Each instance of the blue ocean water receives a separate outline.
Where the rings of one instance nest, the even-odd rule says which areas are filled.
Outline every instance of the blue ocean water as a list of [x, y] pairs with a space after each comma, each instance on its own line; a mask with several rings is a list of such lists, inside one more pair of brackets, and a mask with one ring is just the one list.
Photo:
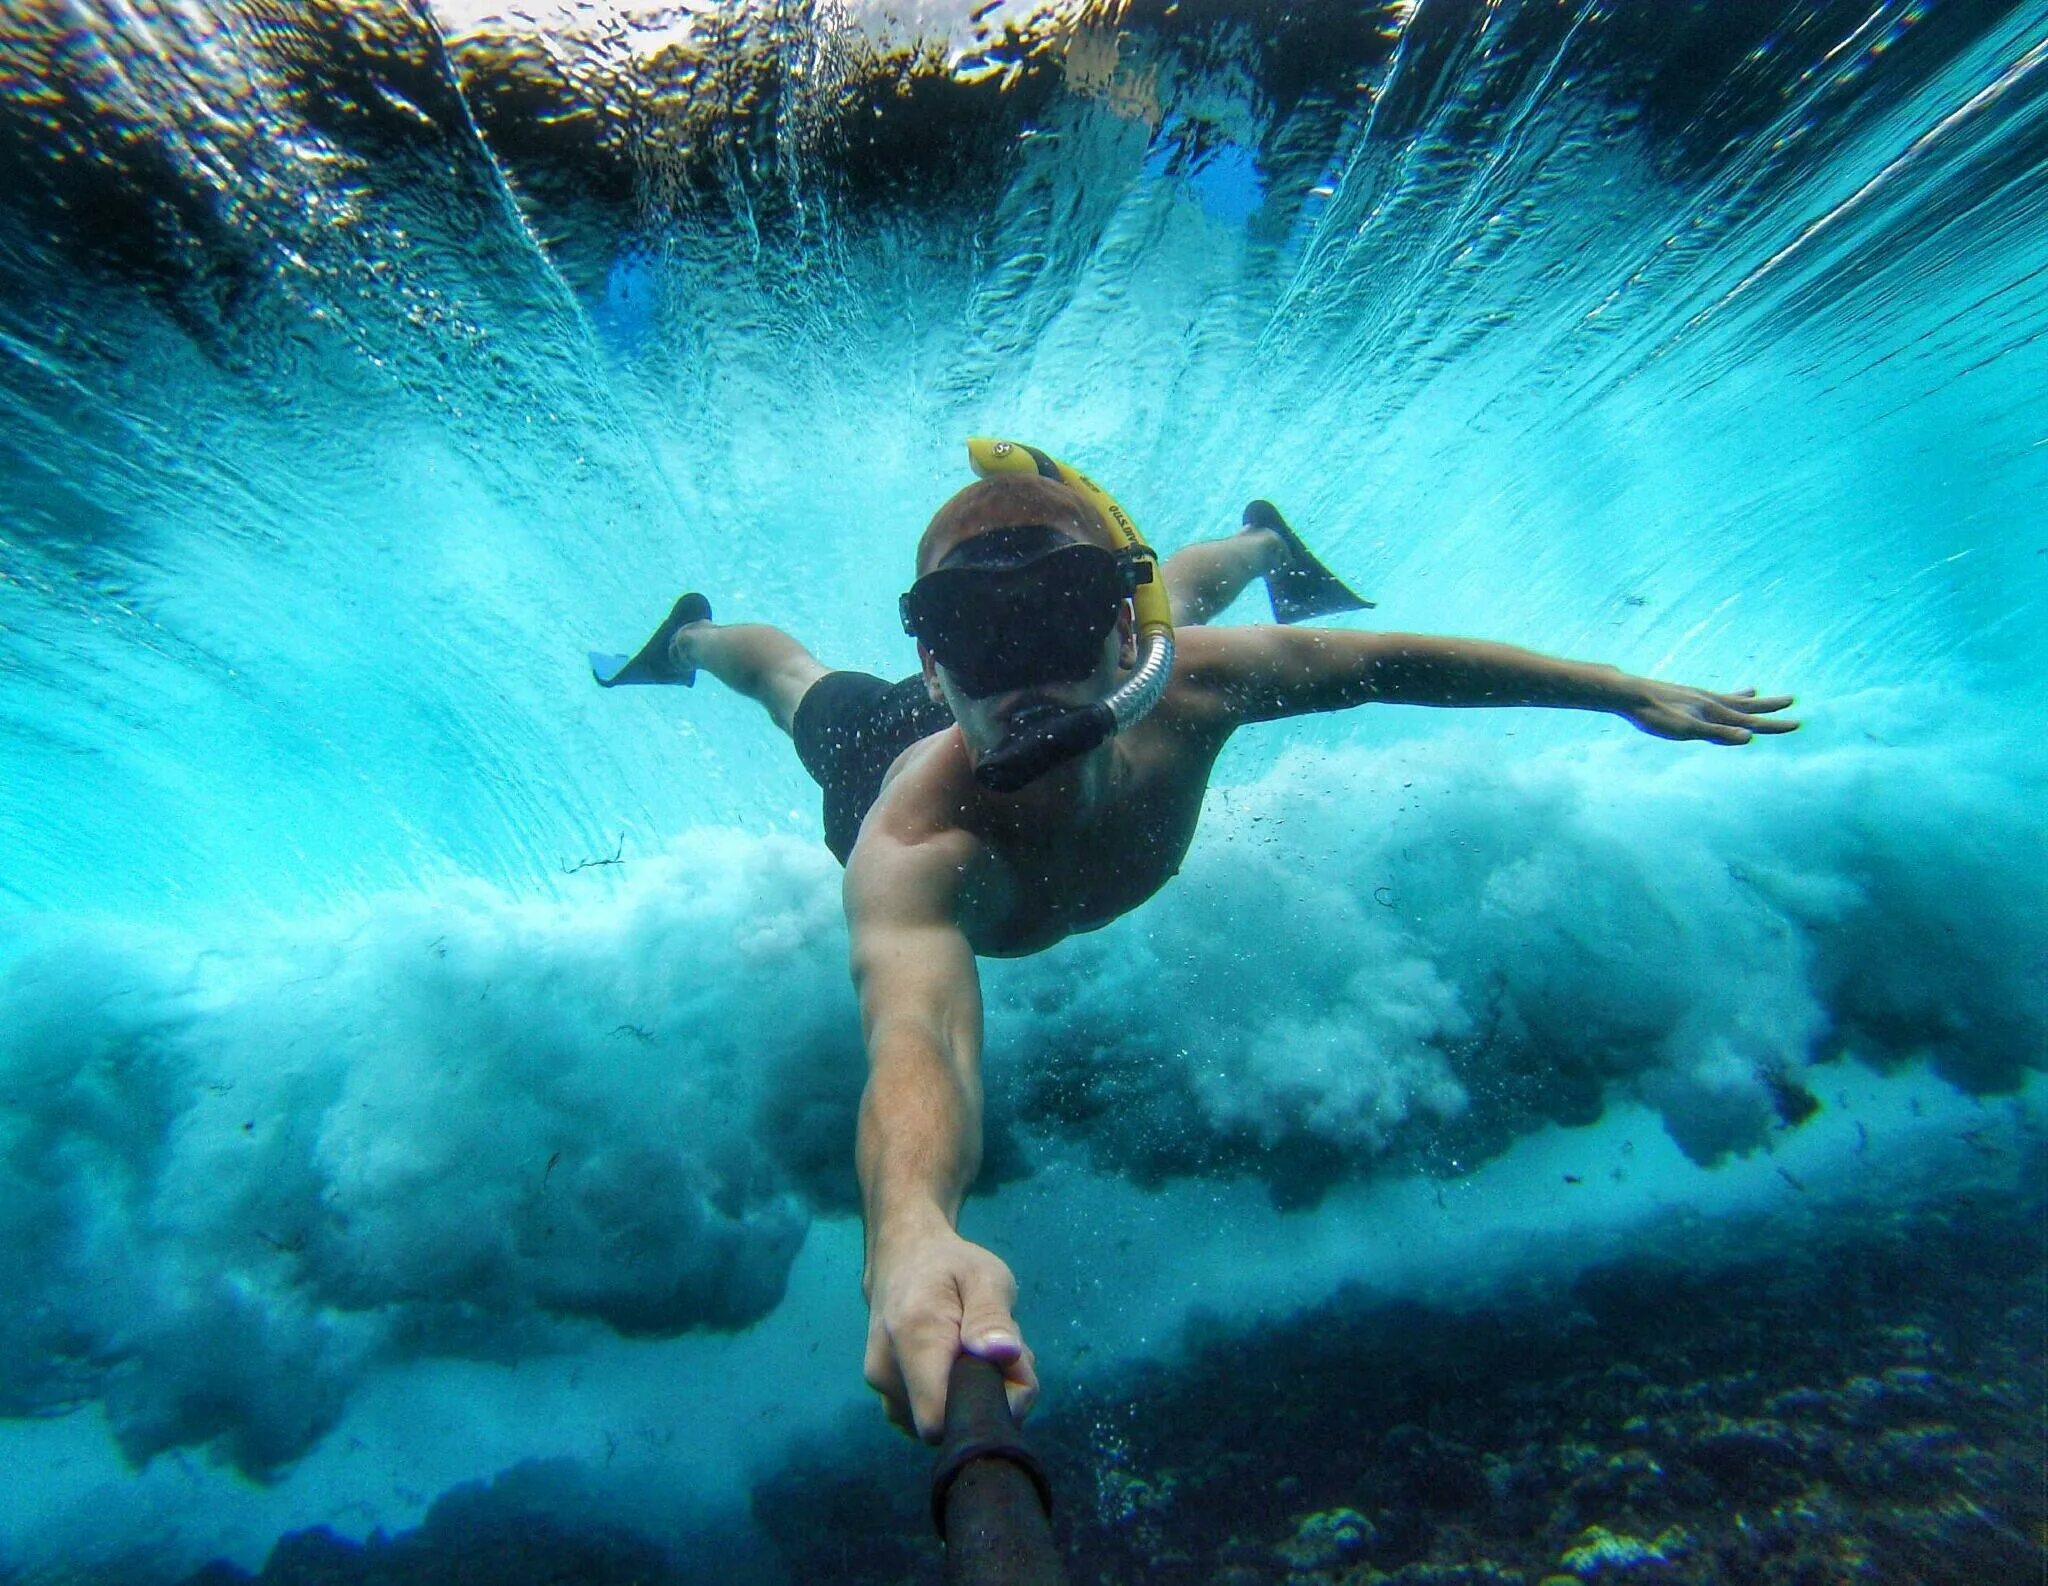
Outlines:
[[142, 1581], [370, 1578], [438, 1580], [488, 1554], [497, 1580], [935, 1579], [917, 1516], [922, 1459], [867, 1402], [850, 1139], [863, 1062], [816, 793], [759, 710], [716, 689], [598, 691], [583, 652], [632, 646], [687, 586], [729, 618], [783, 623], [831, 664], [901, 674], [915, 661], [893, 618], [918, 528], [966, 477], [967, 434], [1028, 438], [1101, 477], [1164, 550], [1225, 532], [1267, 496], [1379, 607], [1343, 624], [1478, 635], [1708, 686], [1797, 693], [1801, 732], [1724, 752], [1576, 714], [1371, 708], [1244, 733], [1224, 757], [1183, 875], [1131, 918], [1027, 961], [986, 965], [990, 1161], [964, 1226], [1018, 1270], [1068, 1547], [1095, 1580], [2039, 1580], [2044, 1561], [2042, 1068], [2048, 1056], [2041, 676], [2048, 519], [2048, 7], [2035, 3], [1574, 0], [678, 6], [15, 1], [0, 20], [0, 1506], [0, 1581]]

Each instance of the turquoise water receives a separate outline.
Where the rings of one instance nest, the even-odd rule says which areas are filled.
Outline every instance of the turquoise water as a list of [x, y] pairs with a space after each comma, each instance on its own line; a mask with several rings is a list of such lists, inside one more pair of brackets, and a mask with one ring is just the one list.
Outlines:
[[[1074, 1546], [1108, 1579], [1274, 1579], [1361, 1564], [1305, 1521], [1366, 1499], [1315, 1485], [1330, 1431], [1276, 1417], [1234, 1553], [1165, 1497], [1180, 1401], [1131, 1374], [1288, 1348], [1290, 1317], [1377, 1340], [1335, 1295], [1516, 1315], [1605, 1262], [1768, 1260], [1824, 1294], [1878, 1228], [1934, 1229], [1915, 1284], [1976, 1283], [1945, 1315], [2022, 1318], [2040, 1267], [1986, 1277], [1971, 1237], [2038, 1251], [2044, 1005], [2042, 583], [2048, 572], [2048, 9], [2038, 4], [1500, 3], [632, 9], [222, 3], [130, 8], [29, 2], [0, 32], [0, 1044], [0, 1579], [176, 1581], [216, 1556], [253, 1571], [289, 1531], [406, 1532], [459, 1485], [504, 1477], [506, 1499], [649, 1536], [678, 1579], [906, 1578], [935, 1566], [913, 1524], [807, 1553], [773, 1497], [866, 1478], [915, 1504], [918, 1464], [866, 1402], [849, 1138], [863, 1064], [815, 791], [758, 710], [718, 691], [594, 689], [583, 651], [631, 646], [688, 586], [730, 618], [781, 622], [832, 665], [907, 672], [893, 609], [923, 520], [964, 479], [967, 434], [1027, 438], [1100, 476], [1164, 550], [1233, 529], [1246, 498], [1274, 499], [1391, 629], [1474, 634], [1703, 685], [1796, 692], [1803, 731], [1726, 753], [1575, 715], [1370, 709], [1245, 733], [1224, 758], [1184, 875], [1136, 916], [1030, 961], [988, 966], [990, 1172], [965, 1226], [1018, 1269]], [[1875, 1552], [1880, 1579], [2039, 1571], [2041, 1523], [1969, 1460], [1936, 1454], [2000, 1539], [1989, 1554]], [[1598, 1575], [1584, 1528], [1659, 1530], [1635, 1500], [1523, 1527], [1551, 1570]], [[1431, 1544], [1374, 1510], [1375, 1569], [1450, 1558]], [[1946, 1368], [1980, 1405], [1997, 1397], [1983, 1353]]]

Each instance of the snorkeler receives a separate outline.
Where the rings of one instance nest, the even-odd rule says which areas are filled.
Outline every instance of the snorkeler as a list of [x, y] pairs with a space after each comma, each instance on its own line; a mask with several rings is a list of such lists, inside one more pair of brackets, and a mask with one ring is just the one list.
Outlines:
[[866, 1219], [867, 1377], [898, 1424], [936, 1441], [952, 1362], [964, 1350], [999, 1365], [1020, 1418], [1038, 1392], [1032, 1356], [1014, 1317], [1015, 1279], [1000, 1257], [955, 1232], [960, 1205], [980, 1166], [982, 1012], [976, 957], [1030, 955], [1131, 912], [1175, 875], [1192, 839], [1215, 758], [1233, 732], [1248, 724], [1372, 703], [1545, 707], [1612, 712], [1656, 737], [1727, 744], [1794, 730], [1789, 697], [1705, 692], [1488, 642], [1322, 628], [1205, 626], [1257, 578], [1266, 582], [1281, 622], [1366, 605], [1319, 565], [1269, 504], [1253, 502], [1241, 533], [1157, 560], [1113, 499], [1084, 477], [1032, 448], [977, 440], [969, 452], [982, 478], [945, 502], [923, 533], [901, 615], [918, 644], [921, 673], [902, 682], [827, 669], [794, 639], [772, 626], [714, 624], [702, 596], [686, 595], [636, 657], [591, 656], [600, 683], [692, 683], [699, 668], [766, 707], [823, 789], [826, 840], [846, 867], [844, 900], [870, 1070], [858, 1117], [857, 1163]]

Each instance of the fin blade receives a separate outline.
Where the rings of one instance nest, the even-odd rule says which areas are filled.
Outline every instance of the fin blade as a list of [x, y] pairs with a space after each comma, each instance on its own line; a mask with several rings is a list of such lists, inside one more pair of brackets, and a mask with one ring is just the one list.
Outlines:
[[600, 686], [607, 687], [617, 686], [619, 675], [629, 663], [630, 659], [627, 655], [590, 651], [587, 656], [594, 679]]
[[1311, 569], [1292, 570], [1285, 576], [1268, 579], [1268, 591], [1276, 623], [1290, 624], [1317, 617], [1374, 608], [1376, 603], [1358, 595], [1318, 564]]
[[602, 652], [587, 652], [593, 676], [599, 685], [607, 688], [637, 684], [652, 685], [675, 684], [694, 686], [696, 668], [677, 668], [669, 658], [668, 647], [676, 631], [693, 622], [711, 619], [711, 607], [703, 595], [691, 591], [677, 600], [667, 617], [642, 647], [630, 658]]
[[1356, 594], [1315, 556], [1271, 503], [1255, 499], [1244, 508], [1243, 521], [1247, 528], [1267, 529], [1279, 536], [1289, 549], [1289, 562], [1265, 576], [1275, 622], [1289, 624], [1320, 616], [1374, 608], [1376, 603]]

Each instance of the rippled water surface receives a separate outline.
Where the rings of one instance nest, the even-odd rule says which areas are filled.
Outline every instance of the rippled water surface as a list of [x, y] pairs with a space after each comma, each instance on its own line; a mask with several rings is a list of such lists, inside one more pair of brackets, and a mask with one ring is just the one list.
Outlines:
[[[894, 608], [923, 521], [964, 480], [967, 434], [1027, 438], [1100, 476], [1166, 551], [1233, 529], [1246, 499], [1269, 497], [1377, 608], [1343, 623], [1484, 636], [1699, 684], [1798, 693], [1803, 731], [1728, 754], [1572, 714], [1361, 710], [1249, 733], [1226, 754], [1183, 877], [1129, 921], [988, 974], [989, 1194], [969, 1215], [1020, 1272], [1075, 1555], [1105, 1580], [1606, 1578], [1599, 1534], [1663, 1549], [1640, 1579], [2033, 1579], [2041, 1567], [2040, 1091], [2048, 1028], [2041, 736], [2048, 420], [2048, 7], [2034, 3], [1590, 0], [693, 6], [11, 1], [0, 24], [0, 1266], [0, 1579], [179, 1580], [216, 1555], [254, 1571], [288, 1531], [407, 1532], [461, 1482], [501, 1481], [434, 1511], [450, 1549], [521, 1507], [653, 1540], [577, 1579], [919, 1579], [915, 1454], [884, 1441], [864, 1397], [850, 1140], [863, 1063], [815, 791], [759, 711], [716, 689], [598, 691], [583, 652], [632, 646], [687, 587], [729, 618], [783, 623], [833, 666], [910, 671]], [[1337, 1428], [1285, 1399], [1303, 1349], [1332, 1371], [1436, 1384]], [[1449, 1374], [1381, 1304], [1435, 1306], [1481, 1368]], [[1785, 1528], [1778, 1575], [1699, 1516], [1739, 1510]], [[1561, 1387], [1629, 1371], [1722, 1417]], [[1856, 1469], [1802, 1420], [1910, 1440]], [[1594, 1491], [1566, 1444], [1658, 1467]], [[1589, 1319], [1552, 1350], [1456, 1328], [1518, 1328]], [[1184, 1361], [1244, 1391], [1213, 1404], [1177, 1396]], [[1331, 1476], [1333, 1438], [1380, 1475]]]

